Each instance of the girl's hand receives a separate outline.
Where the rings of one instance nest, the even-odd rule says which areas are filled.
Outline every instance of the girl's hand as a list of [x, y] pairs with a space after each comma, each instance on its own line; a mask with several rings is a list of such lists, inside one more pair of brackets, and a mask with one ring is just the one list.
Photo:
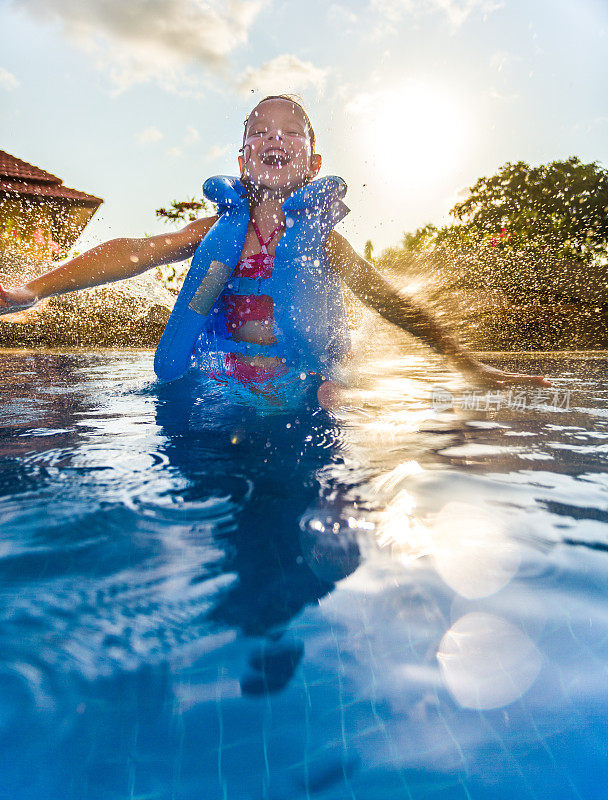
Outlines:
[[512, 384], [519, 384], [531, 386], [551, 387], [552, 383], [544, 377], [539, 375], [537, 376], [508, 372], [495, 368], [477, 361], [474, 361], [463, 370], [467, 376], [480, 383], [485, 386], [499, 388]]
[[25, 287], [5, 288], [0, 284], [0, 315], [14, 313], [28, 308], [35, 304], [38, 300], [35, 294], [29, 289]]

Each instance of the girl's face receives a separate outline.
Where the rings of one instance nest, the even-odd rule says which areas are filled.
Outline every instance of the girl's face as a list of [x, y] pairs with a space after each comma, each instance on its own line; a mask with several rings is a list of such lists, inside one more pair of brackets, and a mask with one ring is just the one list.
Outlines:
[[300, 108], [289, 100], [274, 99], [264, 101], [257, 106], [250, 115], [245, 134], [243, 153], [239, 160], [241, 176], [249, 179], [258, 186], [283, 192], [291, 192], [303, 185], [307, 178], [313, 178], [319, 171], [321, 164], [321, 157], [317, 154], [312, 154], [309, 128], [306, 120]]

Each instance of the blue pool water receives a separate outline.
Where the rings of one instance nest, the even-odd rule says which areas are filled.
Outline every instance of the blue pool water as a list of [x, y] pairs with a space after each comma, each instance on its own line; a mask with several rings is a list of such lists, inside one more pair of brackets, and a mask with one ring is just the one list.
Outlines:
[[2, 800], [262, 800], [340, 800], [536, 798], [606, 798], [608, 781], [608, 602], [608, 426], [605, 354], [504, 355], [492, 363], [557, 376], [554, 394], [471, 395], [457, 376], [422, 358], [382, 355], [334, 417], [316, 409], [261, 414], [191, 382], [163, 387], [153, 383], [150, 352], [5, 352], [0, 353], [0, 719]]

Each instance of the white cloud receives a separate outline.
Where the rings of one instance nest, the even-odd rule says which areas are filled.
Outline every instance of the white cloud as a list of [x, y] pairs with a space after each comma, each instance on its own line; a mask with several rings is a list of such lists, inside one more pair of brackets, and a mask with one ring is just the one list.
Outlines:
[[214, 160], [222, 157], [227, 154], [230, 149], [230, 145], [213, 145], [209, 150], [206, 155], [206, 160]]
[[328, 8], [327, 17], [328, 21], [337, 25], [354, 24], [358, 21], [357, 15], [342, 5], [335, 3]]
[[200, 135], [198, 131], [195, 127], [189, 125], [185, 127], [185, 132], [181, 140], [181, 146], [174, 146], [168, 147], [165, 151], [166, 155], [172, 158], [181, 158], [184, 154], [183, 148], [189, 147], [200, 139]]
[[516, 61], [521, 61], [521, 57], [505, 51], [497, 51], [490, 57], [490, 66], [500, 72], [506, 67]]
[[590, 120], [581, 121], [577, 122], [572, 126], [572, 130], [579, 132], [583, 131], [587, 133], [599, 128], [608, 126], [608, 116], [604, 115]]
[[520, 92], [503, 93], [496, 89], [492, 87], [485, 92], [485, 95], [492, 99], [505, 102], [512, 102], [520, 98]]
[[155, 80], [165, 89], [176, 90], [197, 84], [185, 74], [187, 65], [202, 65], [217, 73], [226, 70], [226, 58], [232, 51], [246, 42], [252, 23], [266, 0], [105, 0], [14, 0], [15, 5], [30, 16], [41, 21], [60, 25], [66, 37], [91, 54], [99, 67], [107, 71], [117, 90], [121, 91], [136, 83]]
[[144, 130], [134, 136], [141, 144], [146, 144], [156, 142], [163, 138], [163, 133], [159, 129], [154, 126], [150, 126]]
[[9, 91], [16, 89], [20, 84], [15, 75], [10, 72], [4, 68], [0, 66], [0, 88]]
[[371, 8], [383, 18], [383, 22], [398, 23], [405, 15], [419, 15], [429, 12], [440, 12], [444, 14], [452, 27], [456, 28], [462, 25], [467, 18], [475, 11], [485, 15], [503, 7], [503, 0], [370, 0]]
[[452, 25], [456, 27], [460, 26], [472, 12], [478, 12], [483, 16], [493, 12], [499, 9], [503, 6], [502, 0], [427, 0], [431, 6], [443, 11]]
[[184, 145], [188, 146], [194, 143], [200, 139], [200, 135], [197, 129], [190, 125], [186, 126], [186, 132], [184, 136], [183, 141]]
[[328, 70], [314, 66], [311, 62], [305, 62], [290, 54], [283, 54], [257, 68], [249, 67], [237, 78], [237, 87], [240, 92], [245, 95], [253, 91], [265, 94], [282, 93], [298, 91], [309, 86], [315, 87], [319, 95], [323, 92]]
[[411, 14], [415, 13], [419, 4], [412, 0], [371, 0], [371, 8], [384, 18], [390, 22], [397, 22], [406, 14]]

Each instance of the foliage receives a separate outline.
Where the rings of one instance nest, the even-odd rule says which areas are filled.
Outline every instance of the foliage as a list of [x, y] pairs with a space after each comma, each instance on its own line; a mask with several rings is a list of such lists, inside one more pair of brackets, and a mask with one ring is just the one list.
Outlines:
[[[196, 221], [203, 213], [213, 213], [211, 205], [204, 198], [198, 199], [193, 198], [185, 201], [173, 201], [168, 208], [161, 208], [156, 210], [156, 216], [163, 218], [166, 223], [187, 223]], [[175, 265], [173, 264], [157, 267], [155, 274], [156, 278], [173, 294], [178, 294], [189, 267], [189, 261], [185, 264]]]
[[383, 253], [377, 264], [416, 282], [436, 287], [498, 291], [514, 302], [534, 296], [540, 301], [567, 298], [596, 303], [608, 293], [604, 288], [603, 275], [608, 254], [608, 172], [596, 163], [584, 164], [577, 158], [531, 167], [523, 161], [505, 164], [494, 176], [480, 178], [468, 191], [468, 196], [449, 212], [456, 222], [439, 228], [431, 224], [405, 234], [400, 245]]
[[428, 249], [429, 244], [434, 242], [439, 232], [438, 228], [432, 224], [428, 224], [420, 229], [419, 227], [414, 233], [405, 233], [403, 237], [402, 248], [407, 252], [418, 251]]
[[202, 212], [207, 212], [210, 206], [205, 199], [198, 200], [193, 198], [186, 201], [173, 201], [168, 209], [162, 208], [156, 210], [156, 215], [168, 222], [190, 222], [194, 221], [200, 217]]
[[189, 268], [190, 261], [178, 265], [170, 264], [156, 267], [154, 274], [156, 279], [173, 295], [178, 295]]
[[597, 255], [605, 255], [608, 243], [608, 172], [596, 163], [584, 164], [575, 156], [565, 161], [555, 161], [547, 165], [531, 167], [523, 161], [506, 164], [494, 175], [489, 178], [481, 177], [469, 191], [469, 195], [463, 202], [456, 204], [450, 213], [472, 233], [490, 238], [490, 244], [498, 245], [500, 234], [512, 237], [509, 241], [521, 240], [525, 246], [550, 249], [567, 257], [585, 260]]

